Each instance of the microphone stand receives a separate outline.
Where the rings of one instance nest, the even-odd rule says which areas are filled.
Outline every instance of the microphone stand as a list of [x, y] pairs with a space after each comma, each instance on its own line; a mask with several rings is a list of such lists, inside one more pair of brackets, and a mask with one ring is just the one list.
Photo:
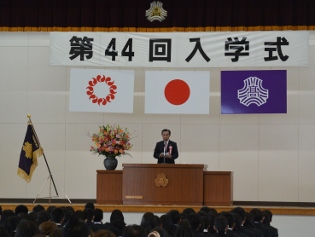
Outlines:
[[165, 148], [164, 151], [163, 162], [165, 165], [165, 154], [166, 156], [165, 152]]

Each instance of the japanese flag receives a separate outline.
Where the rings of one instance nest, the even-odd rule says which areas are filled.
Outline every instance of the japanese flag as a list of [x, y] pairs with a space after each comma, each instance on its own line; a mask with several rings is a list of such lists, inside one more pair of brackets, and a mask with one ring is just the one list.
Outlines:
[[134, 72], [130, 70], [111, 70], [89, 69], [71, 69], [70, 74], [70, 98], [69, 109], [70, 111], [89, 112], [101, 112], [124, 113], [133, 113], [134, 79]]
[[145, 71], [145, 113], [158, 114], [209, 114], [209, 102], [210, 80], [210, 72], [202, 71]]

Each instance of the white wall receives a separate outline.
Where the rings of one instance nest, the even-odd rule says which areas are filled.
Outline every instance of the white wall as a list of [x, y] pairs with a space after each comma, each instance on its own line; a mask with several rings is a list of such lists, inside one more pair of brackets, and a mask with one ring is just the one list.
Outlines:
[[[0, 32], [0, 38], [0, 192], [0, 198], [35, 198], [49, 174], [43, 158], [39, 158], [39, 165], [34, 173], [32, 181], [28, 184], [16, 175], [21, 147], [25, 136], [27, 121], [27, 114], [31, 114], [34, 125], [44, 150], [59, 192], [62, 199], [65, 192], [70, 199], [96, 199], [96, 170], [104, 169], [101, 158], [88, 152], [91, 142], [88, 134], [97, 130], [99, 125], [110, 123], [122, 124], [134, 132], [132, 156], [119, 158], [119, 170], [122, 163], [156, 163], [152, 156], [155, 141], [159, 141], [161, 128], [170, 128], [172, 132], [172, 139], [179, 143], [180, 154], [177, 163], [191, 163], [206, 164], [209, 170], [234, 171], [234, 201], [243, 201], [315, 202], [314, 146], [315, 136], [315, 72], [314, 63], [315, 59], [314, 32], [310, 32], [309, 66], [298, 68], [244, 68], [248, 69], [286, 69], [288, 73], [288, 114], [272, 114], [220, 115], [220, 71], [225, 68], [209, 68], [211, 73], [210, 92], [210, 115], [152, 115], [144, 114], [144, 76], [145, 68], [126, 68], [135, 70], [134, 114], [113, 114], [69, 112], [68, 106], [69, 98], [69, 67], [50, 67], [49, 33], [12, 33]], [[161, 70], [208, 70], [195, 68], [161, 68]], [[43, 189], [42, 194], [48, 196], [48, 184]]]

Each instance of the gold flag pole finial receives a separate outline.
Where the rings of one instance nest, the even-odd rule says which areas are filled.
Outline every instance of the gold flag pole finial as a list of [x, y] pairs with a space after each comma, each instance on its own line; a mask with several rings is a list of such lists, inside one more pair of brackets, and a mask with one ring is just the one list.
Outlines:
[[31, 118], [31, 114], [27, 114], [28, 120], [29, 118], [28, 124], [32, 124]]

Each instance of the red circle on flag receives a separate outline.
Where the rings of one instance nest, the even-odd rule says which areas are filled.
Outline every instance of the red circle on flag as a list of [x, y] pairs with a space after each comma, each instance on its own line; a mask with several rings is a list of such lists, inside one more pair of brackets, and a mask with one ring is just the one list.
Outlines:
[[180, 79], [175, 79], [171, 81], [166, 85], [164, 92], [165, 97], [168, 102], [174, 105], [181, 105], [183, 104], [189, 99], [190, 95], [190, 89], [188, 84], [184, 81]]

